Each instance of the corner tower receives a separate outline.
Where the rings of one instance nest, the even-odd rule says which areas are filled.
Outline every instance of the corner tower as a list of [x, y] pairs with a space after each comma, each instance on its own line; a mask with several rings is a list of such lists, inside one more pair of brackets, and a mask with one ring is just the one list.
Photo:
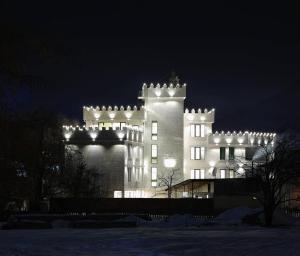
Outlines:
[[145, 112], [144, 147], [144, 165], [145, 173], [149, 173], [149, 177], [147, 187], [151, 189], [153, 192], [157, 191], [157, 187], [159, 184], [159, 177], [167, 176], [171, 170], [176, 170], [176, 176], [173, 183], [177, 183], [183, 180], [183, 118], [184, 102], [186, 95], [186, 85], [174, 84], [170, 83], [170, 84], [157, 85], [149, 84], [151, 85], [144, 84], [139, 99], [144, 100]]

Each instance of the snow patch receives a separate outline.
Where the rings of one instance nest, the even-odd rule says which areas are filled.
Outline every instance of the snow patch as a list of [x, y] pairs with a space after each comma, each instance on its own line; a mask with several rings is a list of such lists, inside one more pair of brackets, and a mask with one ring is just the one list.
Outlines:
[[250, 215], [257, 214], [263, 210], [260, 208], [256, 208], [240, 207], [236, 207], [238, 208], [233, 208], [225, 211], [216, 217], [214, 220], [216, 223], [225, 224], [241, 224], [242, 222], [242, 220], [245, 216]]

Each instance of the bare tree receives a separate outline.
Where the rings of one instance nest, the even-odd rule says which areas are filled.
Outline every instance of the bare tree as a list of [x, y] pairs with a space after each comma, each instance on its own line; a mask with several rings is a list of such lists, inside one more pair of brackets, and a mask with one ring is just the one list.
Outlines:
[[271, 226], [272, 224], [274, 213], [276, 209], [291, 200], [299, 200], [299, 198], [289, 198], [289, 189], [300, 176], [300, 152], [299, 141], [297, 137], [292, 135], [283, 135], [276, 138], [277, 139], [269, 142], [269, 143], [258, 146], [256, 152], [251, 160], [247, 160], [242, 157], [235, 159], [235, 163], [232, 162], [228, 164], [237, 171], [243, 167], [246, 177], [254, 179], [258, 187], [258, 192], [252, 194], [262, 205], [264, 212], [266, 226]]
[[159, 176], [158, 177], [158, 186], [163, 188], [167, 191], [167, 195], [169, 199], [172, 197], [172, 188], [174, 184], [178, 181], [178, 177], [177, 173], [178, 169], [173, 169]]
[[63, 196], [79, 198], [82, 197], [99, 197], [103, 196], [105, 191], [104, 186], [104, 174], [100, 171], [95, 168], [88, 168], [84, 159], [82, 152], [78, 149], [68, 145], [65, 149], [65, 163], [62, 170], [61, 174], [59, 178], [59, 182], [60, 194]]

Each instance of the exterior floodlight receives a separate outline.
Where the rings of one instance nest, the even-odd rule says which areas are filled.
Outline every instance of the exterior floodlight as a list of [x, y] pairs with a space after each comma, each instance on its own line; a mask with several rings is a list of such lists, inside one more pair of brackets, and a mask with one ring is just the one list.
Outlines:
[[232, 138], [226, 138], [227, 145], [228, 143], [229, 145], [232, 141]]
[[239, 167], [237, 171], [238, 173], [242, 175], [243, 173], [244, 175], [245, 171], [243, 168]]
[[160, 89], [156, 89], [155, 91], [155, 95], [158, 97], [162, 96], [161, 95], [161, 90]]
[[173, 97], [175, 94], [175, 89], [169, 89], [168, 92], [170, 97]]
[[167, 168], [174, 168], [176, 165], [176, 159], [172, 158], [165, 158], [164, 161], [164, 166]]
[[217, 145], [220, 141], [220, 138], [214, 138], [214, 141]]
[[125, 112], [125, 115], [127, 119], [130, 119], [132, 117], [132, 113], [130, 112]]
[[118, 132], [117, 135], [120, 140], [122, 140], [124, 138], [125, 134], [124, 132]]
[[97, 132], [90, 132], [90, 137], [91, 137], [94, 142], [95, 140], [96, 139], [98, 135]]
[[67, 142], [68, 140], [69, 142], [70, 136], [71, 138], [72, 133], [68, 132], [69, 133], [65, 133], [64, 136]]
[[108, 115], [110, 119], [114, 119], [116, 114], [113, 112], [109, 113]]
[[244, 141], [244, 138], [242, 137], [240, 137], [237, 139], [239, 144], [241, 145]]

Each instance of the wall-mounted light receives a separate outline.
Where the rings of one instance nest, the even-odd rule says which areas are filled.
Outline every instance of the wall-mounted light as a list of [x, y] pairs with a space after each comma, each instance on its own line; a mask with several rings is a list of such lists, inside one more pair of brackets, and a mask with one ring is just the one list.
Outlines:
[[158, 97], [162, 96], [161, 95], [161, 90], [157, 88], [155, 91], [155, 95]]
[[174, 168], [176, 165], [176, 159], [172, 158], [165, 158], [163, 162], [164, 162], [164, 166], [167, 168]]
[[219, 137], [215, 137], [217, 138], [214, 138], [214, 142], [217, 144], [221, 143], [220, 142], [220, 138]]
[[132, 116], [132, 112], [127, 111], [124, 113], [127, 119], [130, 119]]
[[94, 117], [97, 119], [99, 119], [100, 115], [100, 113], [96, 113], [98, 112], [94, 113]]
[[244, 138], [243, 137], [239, 137], [237, 140], [240, 145], [244, 142]]
[[125, 134], [125, 133], [120, 131], [120, 132], [117, 133], [118, 138], [121, 140], [124, 138]]
[[114, 119], [114, 118], [116, 114], [113, 112], [112, 112], [108, 114], [110, 119]]
[[232, 138], [227, 138], [225, 139], [227, 144], [230, 144], [232, 142]]
[[209, 163], [210, 167], [215, 167], [216, 162], [214, 161], [210, 161]]
[[174, 96], [176, 91], [174, 90], [176, 89], [169, 88], [168, 93], [170, 97], [173, 97]]
[[188, 113], [187, 118], [189, 121], [193, 121], [194, 119], [194, 115], [193, 114], [189, 114]]

